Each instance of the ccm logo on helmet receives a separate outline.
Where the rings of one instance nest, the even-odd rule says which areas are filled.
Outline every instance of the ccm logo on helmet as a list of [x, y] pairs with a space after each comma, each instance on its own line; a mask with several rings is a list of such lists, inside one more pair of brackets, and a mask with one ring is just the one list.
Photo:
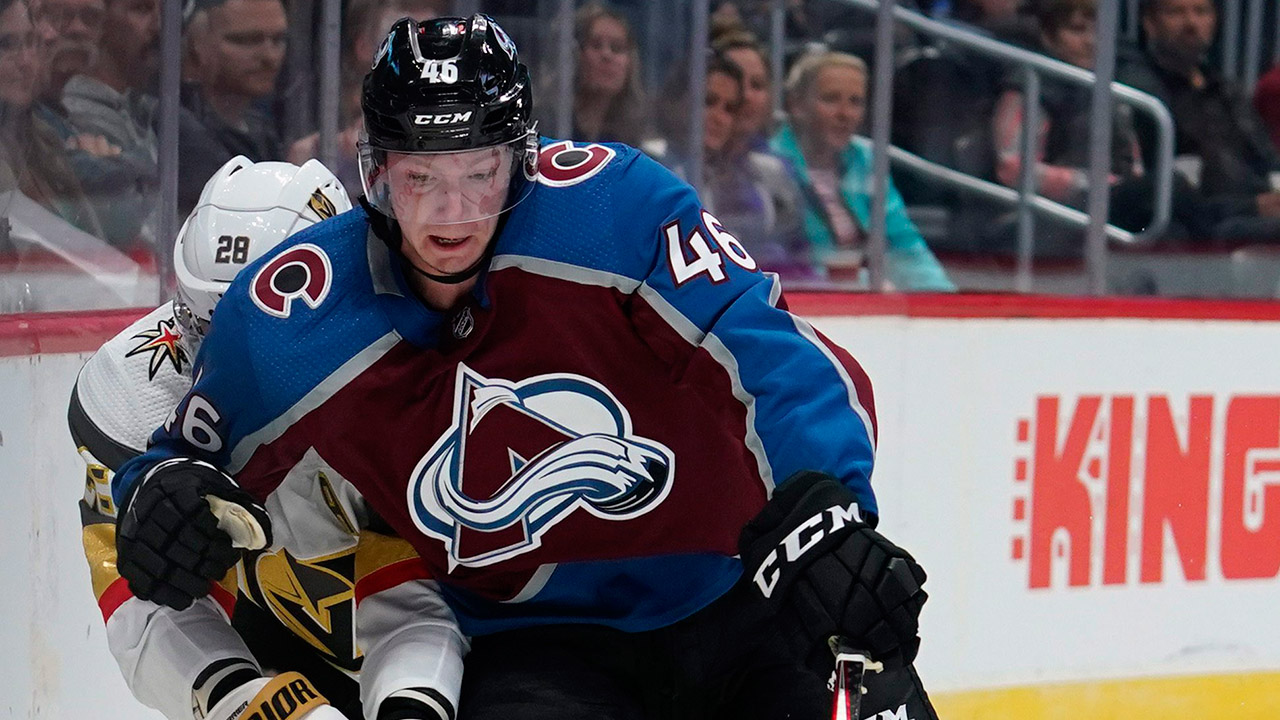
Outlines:
[[768, 554], [752, 578], [765, 598], [769, 598], [776, 587], [781, 574], [778, 563], [791, 563], [797, 561], [829, 534], [835, 532], [851, 522], [863, 523], [857, 503], [850, 503], [847, 507], [833, 506], [813, 515], [784, 538], [781, 543]]
[[459, 124], [469, 122], [473, 114], [473, 111], [460, 112], [435, 114], [419, 114], [415, 116], [414, 123], [417, 125], [448, 125]]
[[554, 187], [566, 187], [585, 181], [599, 172], [617, 154], [614, 150], [596, 143], [577, 147], [570, 141], [562, 141], [545, 146], [539, 154], [539, 182]]
[[253, 302], [266, 313], [283, 318], [289, 317], [294, 299], [300, 298], [311, 308], [317, 308], [326, 297], [330, 289], [332, 274], [331, 262], [323, 250], [312, 244], [300, 244], [278, 255], [260, 269], [253, 278], [250, 293]]

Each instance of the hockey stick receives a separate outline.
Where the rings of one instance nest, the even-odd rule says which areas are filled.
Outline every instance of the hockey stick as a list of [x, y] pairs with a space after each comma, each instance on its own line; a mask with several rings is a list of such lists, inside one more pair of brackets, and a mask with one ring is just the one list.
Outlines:
[[866, 671], [880, 672], [884, 669], [882, 663], [872, 660], [865, 652], [851, 648], [842, 638], [832, 637], [829, 642], [835, 658], [835, 668], [828, 688], [833, 690], [832, 720], [861, 720], [860, 713], [862, 695], [866, 693], [863, 681]]

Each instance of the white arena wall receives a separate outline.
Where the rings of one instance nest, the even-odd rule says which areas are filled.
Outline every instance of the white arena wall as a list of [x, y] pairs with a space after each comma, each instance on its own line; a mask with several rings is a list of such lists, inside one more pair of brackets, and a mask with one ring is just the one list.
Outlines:
[[[876, 484], [886, 534], [913, 551], [930, 574], [919, 668], [944, 720], [1094, 718], [1280, 719], [1280, 304], [970, 296], [871, 296], [799, 294], [790, 305], [862, 362], [875, 383], [880, 432]], [[76, 371], [93, 348], [140, 312], [0, 316], [0, 476], [8, 499], [0, 511], [3, 571], [11, 590], [0, 594], [1, 711], [10, 718], [159, 718], [132, 701], [108, 653], [81, 552], [77, 509], [84, 474], [65, 425], [66, 404]]]

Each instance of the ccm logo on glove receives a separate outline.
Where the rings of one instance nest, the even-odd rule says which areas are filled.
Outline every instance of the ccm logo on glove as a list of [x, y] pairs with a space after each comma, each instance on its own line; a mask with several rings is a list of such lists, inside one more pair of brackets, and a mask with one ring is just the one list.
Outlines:
[[740, 553], [754, 592], [774, 613], [773, 627], [778, 643], [822, 677], [830, 676], [832, 658], [829, 639], [840, 636], [892, 670], [912, 662], [919, 647], [918, 616], [928, 594], [922, 588], [927, 575], [910, 554], [872, 529], [878, 519], [857, 502], [855, 494], [832, 477], [819, 472], [800, 472], [781, 484], [759, 514], [743, 528], [739, 540]]
[[852, 523], [864, 524], [857, 503], [849, 503], [847, 507], [833, 506], [814, 515], [791, 531], [778, 546], [768, 553], [754, 575], [753, 580], [765, 598], [771, 598], [782, 575], [779, 562], [792, 563], [797, 561], [814, 548], [827, 536]]

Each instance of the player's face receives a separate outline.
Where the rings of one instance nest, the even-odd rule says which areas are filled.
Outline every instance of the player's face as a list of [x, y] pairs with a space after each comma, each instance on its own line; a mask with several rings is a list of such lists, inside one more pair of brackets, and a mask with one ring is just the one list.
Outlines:
[[466, 152], [406, 155], [393, 153], [388, 155], [387, 168], [392, 208], [405, 240], [405, 254], [419, 269], [436, 274], [451, 274], [465, 271], [481, 258], [494, 234], [499, 214], [505, 204], [510, 183], [511, 148], [505, 146]]
[[710, 152], [718, 152], [722, 150], [731, 136], [736, 112], [741, 102], [740, 84], [735, 78], [720, 72], [708, 73], [706, 85], [704, 128], [704, 148]]
[[799, 120], [803, 128], [802, 132], [809, 136], [806, 144], [827, 153], [838, 153], [846, 147], [856, 132], [860, 129], [865, 115], [866, 97], [866, 75], [858, 69], [846, 66], [827, 66], [819, 71], [802, 105]]

